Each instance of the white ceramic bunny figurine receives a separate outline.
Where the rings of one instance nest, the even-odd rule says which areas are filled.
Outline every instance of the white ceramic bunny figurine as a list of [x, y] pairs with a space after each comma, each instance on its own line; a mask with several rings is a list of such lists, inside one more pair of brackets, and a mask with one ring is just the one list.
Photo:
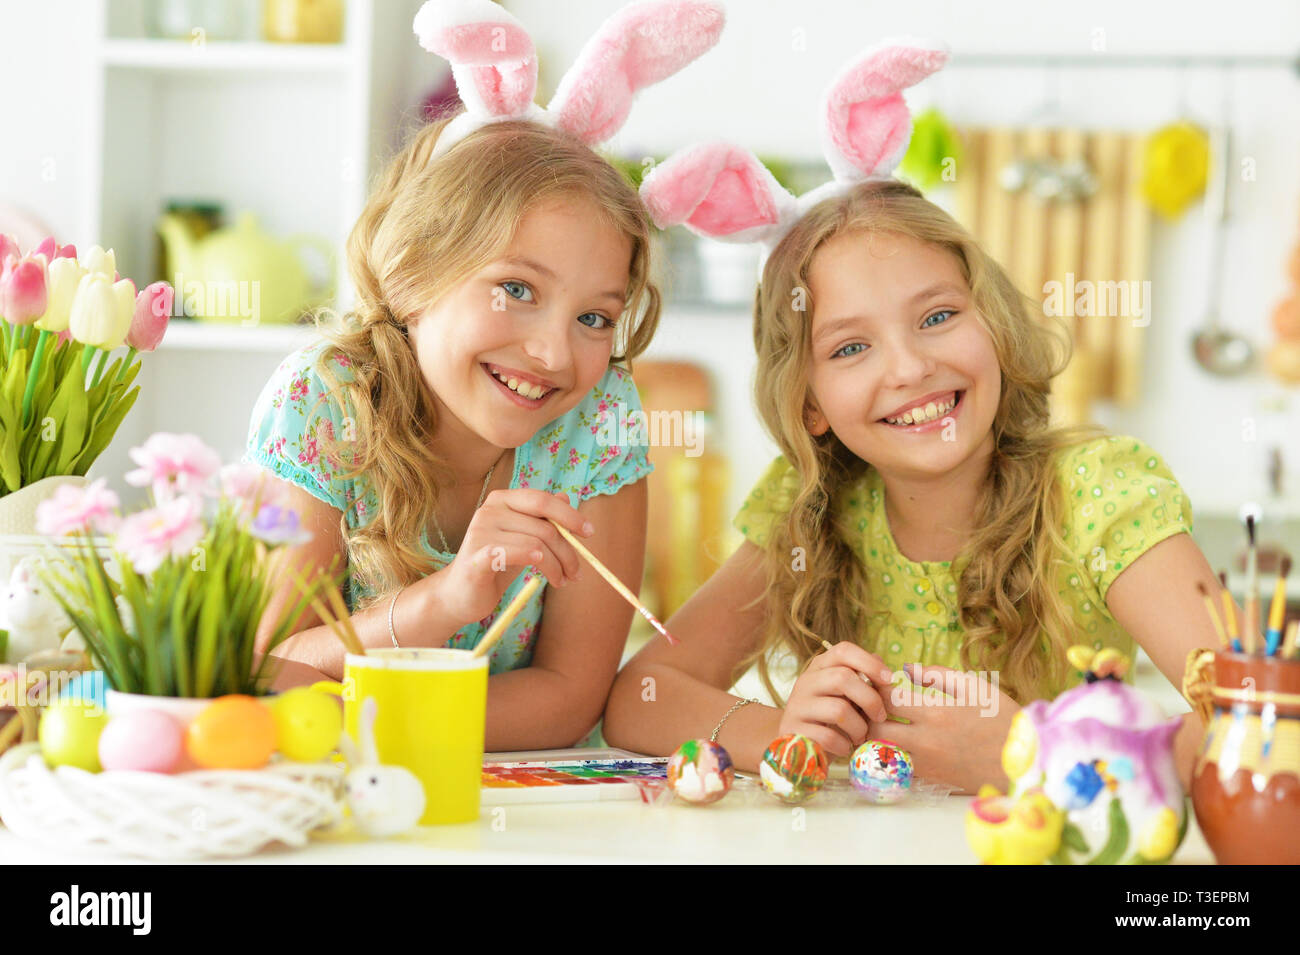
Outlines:
[[425, 798], [423, 787], [415, 775], [405, 768], [380, 764], [374, 736], [374, 723], [378, 705], [373, 697], [367, 697], [362, 704], [359, 723], [360, 751], [344, 730], [340, 747], [350, 767], [345, 780], [346, 800], [358, 827], [370, 837], [384, 837], [399, 834], [415, 826], [424, 812]]
[[20, 662], [36, 652], [58, 650], [63, 637], [73, 627], [67, 615], [50, 594], [36, 571], [40, 559], [28, 556], [21, 559], [13, 568], [8, 586], [0, 597], [0, 628], [9, 632], [5, 658], [12, 663]]

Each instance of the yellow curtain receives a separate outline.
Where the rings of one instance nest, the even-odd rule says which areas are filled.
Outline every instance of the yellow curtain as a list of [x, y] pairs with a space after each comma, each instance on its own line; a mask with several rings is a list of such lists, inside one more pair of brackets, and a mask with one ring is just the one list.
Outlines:
[[[1072, 361], [1053, 386], [1053, 415], [1059, 423], [1080, 423], [1091, 419], [1093, 402], [1100, 399], [1128, 406], [1139, 398], [1143, 340], [1151, 314], [1149, 267], [1150, 214], [1140, 192], [1143, 134], [1072, 130], [962, 129], [964, 153], [956, 172], [957, 217], [1007, 270], [1018, 286], [1047, 313], [1059, 314], [1071, 329], [1074, 345]], [[1002, 172], [1018, 158], [1059, 164], [1082, 158], [1095, 178], [1097, 190], [1085, 199], [1042, 199], [1028, 187], [1012, 193], [1001, 184]]]

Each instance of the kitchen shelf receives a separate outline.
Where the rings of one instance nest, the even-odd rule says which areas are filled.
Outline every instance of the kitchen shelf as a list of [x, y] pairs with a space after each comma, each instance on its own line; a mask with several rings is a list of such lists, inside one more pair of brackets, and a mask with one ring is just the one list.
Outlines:
[[353, 68], [356, 58], [354, 51], [344, 44], [284, 44], [261, 42], [213, 41], [197, 46], [186, 40], [140, 39], [113, 38], [102, 41], [100, 54], [103, 65], [113, 68], [127, 68], [156, 71], [180, 71], [184, 72], [229, 71], [293, 72], [303, 73], [344, 72]]
[[258, 325], [246, 327], [236, 323], [229, 324], [196, 321], [191, 319], [173, 319], [169, 324], [160, 346], [160, 350], [196, 350], [230, 352], [262, 352], [286, 354], [315, 340], [318, 335], [312, 325]]

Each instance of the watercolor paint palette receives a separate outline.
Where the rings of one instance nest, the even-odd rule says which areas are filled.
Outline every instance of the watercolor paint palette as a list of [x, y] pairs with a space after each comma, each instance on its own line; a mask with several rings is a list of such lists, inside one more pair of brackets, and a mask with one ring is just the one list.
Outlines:
[[485, 757], [482, 772], [482, 802], [487, 805], [534, 802], [629, 800], [653, 803], [667, 791], [667, 758], [586, 750], [590, 757], [555, 754], [557, 758], [495, 760]]

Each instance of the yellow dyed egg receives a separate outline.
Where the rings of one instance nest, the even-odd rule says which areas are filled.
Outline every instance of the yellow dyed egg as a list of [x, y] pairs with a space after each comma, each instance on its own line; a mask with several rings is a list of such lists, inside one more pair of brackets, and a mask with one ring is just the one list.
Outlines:
[[277, 736], [276, 722], [269, 708], [255, 698], [242, 695], [229, 695], [215, 700], [196, 717], [187, 730], [186, 749], [193, 761], [203, 767], [213, 769], [254, 769], [265, 765], [276, 748]]
[[279, 751], [288, 759], [303, 762], [313, 762], [323, 759], [337, 747], [342, 730], [341, 708], [335, 698], [323, 692], [306, 687], [298, 687], [280, 694], [269, 705], [276, 725]]
[[1035, 763], [1037, 742], [1035, 729], [1027, 713], [1021, 709], [1013, 718], [1002, 754], [1002, 766], [1008, 777], [1013, 783], [1025, 774]]
[[52, 766], [74, 766], [90, 772], [99, 772], [101, 768], [98, 752], [99, 738], [108, 723], [108, 716], [102, 707], [79, 700], [59, 699], [50, 704], [42, 715], [38, 730], [38, 739], [41, 751], [47, 763]]

